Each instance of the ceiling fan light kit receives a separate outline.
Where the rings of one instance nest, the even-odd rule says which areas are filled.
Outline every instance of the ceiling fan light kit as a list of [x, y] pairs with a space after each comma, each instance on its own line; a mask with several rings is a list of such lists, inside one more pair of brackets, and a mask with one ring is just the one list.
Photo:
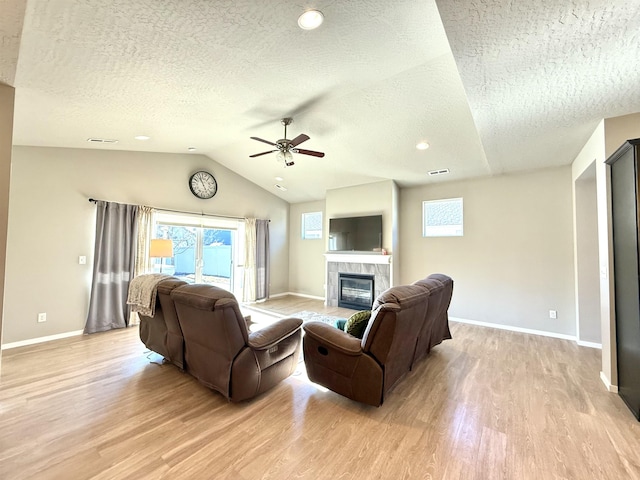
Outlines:
[[286, 166], [290, 166], [294, 165], [293, 157], [290, 151], [279, 151], [276, 155], [276, 159], [279, 161], [284, 161], [285, 165]]
[[251, 139], [265, 143], [274, 146], [274, 150], [267, 151], [256, 154], [250, 155], [250, 158], [254, 158], [260, 156], [272, 153], [277, 152], [276, 157], [277, 161], [284, 161], [286, 167], [294, 165], [293, 157], [293, 153], [313, 156], [322, 158], [325, 154], [322, 152], [296, 148], [300, 144], [310, 139], [308, 135], [304, 134], [300, 134], [292, 140], [287, 139], [287, 126], [293, 122], [293, 118], [284, 118], [280, 121], [284, 126], [284, 138], [277, 140], [275, 143], [258, 137], [250, 137]]

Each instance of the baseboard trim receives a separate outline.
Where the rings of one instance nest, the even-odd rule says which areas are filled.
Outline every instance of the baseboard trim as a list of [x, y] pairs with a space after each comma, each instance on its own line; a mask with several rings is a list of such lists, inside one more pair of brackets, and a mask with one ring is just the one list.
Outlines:
[[465, 319], [454, 317], [449, 317], [449, 320], [456, 322], [469, 324], [486, 327], [517, 332], [543, 336], [573, 341], [577, 341], [576, 337], [569, 335], [537, 330], [506, 325], [472, 320]]
[[273, 294], [275, 295], [270, 295], [270, 298], [274, 298], [286, 296], [288, 295], [295, 296], [312, 299], [316, 300], [320, 300], [324, 301], [326, 299], [323, 297], [305, 294], [294, 292], [283, 292], [285, 293]]
[[594, 342], [590, 342], [578, 340], [575, 342], [580, 346], [581, 346], [598, 349], [602, 350], [602, 344]]
[[616, 385], [612, 385], [607, 377], [604, 372], [600, 371], [600, 378], [603, 383], [609, 392], [614, 393], [618, 393], [618, 388]]
[[602, 350], [602, 344], [598, 343], [578, 340], [575, 336], [531, 329], [524, 328], [506, 325], [465, 319], [454, 317], [450, 317], [450, 320], [455, 322], [464, 323], [498, 329], [543, 336], [574, 341], [580, 346]]
[[19, 347], [32, 345], [75, 336], [81, 335], [84, 333], [83, 330], [78, 330], [69, 332], [42, 337], [26, 340], [8, 343], [1, 346], [1, 350], [7, 350]]
[[288, 292], [284, 292], [282, 293], [274, 294], [270, 294], [269, 298], [276, 298], [286, 296], [291, 294]]

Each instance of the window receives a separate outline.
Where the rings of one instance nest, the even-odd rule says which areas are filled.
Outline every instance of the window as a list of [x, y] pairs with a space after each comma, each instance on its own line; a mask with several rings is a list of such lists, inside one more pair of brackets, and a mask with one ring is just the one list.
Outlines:
[[302, 213], [302, 239], [322, 239], [322, 212], [313, 212], [311, 213]]
[[423, 202], [423, 237], [456, 236], [463, 236], [463, 198], [453, 198], [451, 199], [446, 199]]

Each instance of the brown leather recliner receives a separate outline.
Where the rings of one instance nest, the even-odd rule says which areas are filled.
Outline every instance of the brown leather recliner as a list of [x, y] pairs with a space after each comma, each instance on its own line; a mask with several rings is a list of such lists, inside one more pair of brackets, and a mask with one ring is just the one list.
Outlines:
[[[385, 397], [411, 369], [416, 361], [423, 357], [423, 352], [451, 337], [446, 313], [452, 292], [453, 283], [449, 277], [445, 278], [426, 278], [419, 284], [392, 287], [378, 296], [374, 302], [371, 316], [362, 340], [352, 336], [330, 325], [318, 322], [310, 322], [304, 325], [305, 334], [303, 347], [305, 363], [309, 379], [353, 400], [376, 406], [381, 405]], [[435, 305], [429, 310], [430, 301]]]
[[441, 274], [431, 274], [425, 279], [419, 280], [413, 283], [429, 290], [429, 300], [425, 320], [417, 342], [413, 363], [414, 364], [429, 353], [431, 348], [441, 343], [444, 338], [451, 338], [448, 321], [448, 309], [452, 298], [453, 280], [448, 276]]
[[185, 369], [184, 358], [184, 340], [173, 301], [170, 294], [174, 289], [188, 283], [176, 278], [168, 278], [158, 283], [154, 317], [148, 317], [139, 313], [140, 321], [139, 333], [141, 340], [147, 348], [161, 355], [166, 359], [181, 369]]
[[271, 388], [294, 372], [297, 366], [301, 343], [301, 320], [292, 318], [282, 319], [260, 330], [249, 334], [244, 317], [233, 294], [220, 288], [208, 285], [196, 284], [181, 286], [172, 291], [171, 296], [174, 302], [185, 341], [185, 359], [190, 373], [206, 386], [218, 391], [234, 403], [251, 398]]

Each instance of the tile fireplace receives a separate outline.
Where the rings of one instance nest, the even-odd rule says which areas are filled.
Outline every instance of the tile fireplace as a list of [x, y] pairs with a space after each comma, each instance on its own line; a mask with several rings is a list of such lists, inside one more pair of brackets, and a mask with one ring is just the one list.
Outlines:
[[[326, 281], [325, 304], [328, 306], [339, 306], [340, 288], [340, 274], [351, 274], [355, 276], [373, 276], [372, 289], [373, 290], [371, 300], [375, 299], [382, 292], [392, 286], [392, 267], [390, 255], [374, 254], [342, 253], [325, 253], [326, 263]], [[352, 308], [356, 309], [365, 307], [359, 307], [351, 306], [345, 308]]]

